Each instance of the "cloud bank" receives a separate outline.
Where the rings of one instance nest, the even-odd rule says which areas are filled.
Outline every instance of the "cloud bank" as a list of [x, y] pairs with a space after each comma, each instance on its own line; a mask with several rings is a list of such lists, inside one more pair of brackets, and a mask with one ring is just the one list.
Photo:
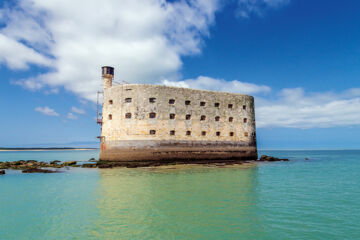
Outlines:
[[217, 0], [196, 0], [169, 2], [162, 0], [83, 0], [75, 1], [53, 0], [20, 0], [16, 6], [6, 7], [0, 10], [0, 26], [5, 25], [0, 30], [0, 62], [13, 69], [27, 69], [31, 65], [37, 65], [49, 69], [46, 73], [13, 82], [34, 91], [47, 87], [54, 88], [63, 87], [83, 98], [94, 101], [96, 97], [96, 91], [101, 88], [100, 69], [102, 65], [111, 65], [116, 67], [116, 80], [125, 80], [129, 82], [151, 83], [163, 78], [175, 79], [182, 64], [181, 57], [200, 53], [203, 42], [203, 38], [209, 36], [209, 28], [213, 23], [219, 4]]

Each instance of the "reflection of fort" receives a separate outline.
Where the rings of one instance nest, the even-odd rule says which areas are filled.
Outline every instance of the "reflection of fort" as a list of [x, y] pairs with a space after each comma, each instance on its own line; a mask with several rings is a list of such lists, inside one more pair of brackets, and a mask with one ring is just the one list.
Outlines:
[[[158, 169], [154, 170], [146, 169], [99, 169], [101, 190], [103, 197], [98, 203], [100, 214], [96, 228], [104, 239], [201, 239], [213, 232], [213, 239], [221, 239], [226, 236], [238, 239], [239, 236], [246, 238], [260, 232], [255, 209], [257, 201], [257, 167], [253, 166], [248, 169], [230, 168], [223, 169], [202, 167], [181, 169]], [[192, 235], [188, 235], [191, 231]]]

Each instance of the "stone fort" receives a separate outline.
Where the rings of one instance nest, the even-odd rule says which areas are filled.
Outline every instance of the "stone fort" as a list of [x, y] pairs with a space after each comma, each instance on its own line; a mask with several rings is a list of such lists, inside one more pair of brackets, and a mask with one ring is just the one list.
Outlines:
[[252, 96], [222, 92], [199, 90], [184, 88], [145, 84], [119, 84], [113, 86], [114, 68], [106, 66], [102, 67], [103, 87], [102, 115], [98, 121], [101, 125], [101, 138], [100, 160], [119, 161], [158, 161], [197, 160], [252, 160], [257, 159], [256, 130], [255, 123], [254, 100]]

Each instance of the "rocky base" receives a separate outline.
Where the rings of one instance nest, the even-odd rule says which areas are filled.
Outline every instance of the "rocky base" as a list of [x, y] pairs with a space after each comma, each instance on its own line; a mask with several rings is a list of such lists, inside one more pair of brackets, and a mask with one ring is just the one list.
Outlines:
[[[22, 170], [23, 173], [55, 173], [60, 171], [49, 170], [43, 168], [55, 168], [59, 169], [61, 168], [70, 166], [71, 167], [94, 168], [107, 168], [124, 167], [128, 168], [149, 167], [164, 166], [168, 165], [191, 164], [211, 165], [220, 166], [233, 165], [237, 164], [238, 165], [246, 163], [266, 162], [285, 161], [289, 161], [289, 159], [284, 159], [278, 158], [271, 156], [263, 155], [257, 160], [204, 160], [170, 161], [104, 161], [96, 161], [93, 159], [90, 160], [95, 162], [93, 163], [86, 163], [79, 166], [76, 161], [63, 162], [56, 160], [49, 163], [43, 162], [39, 162], [35, 160], [22, 160], [11, 162], [0, 162], [0, 169], [4, 169]], [[6, 171], [0, 170], [0, 175], [4, 175]]]

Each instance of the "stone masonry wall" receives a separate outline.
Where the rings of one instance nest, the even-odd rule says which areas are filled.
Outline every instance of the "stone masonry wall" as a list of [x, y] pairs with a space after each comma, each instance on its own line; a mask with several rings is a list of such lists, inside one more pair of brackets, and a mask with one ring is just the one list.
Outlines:
[[[252, 96], [237, 94], [154, 85], [134, 84], [126, 84], [104, 89], [103, 110], [102, 140], [101, 159], [106, 160], [123, 160], [120, 155], [129, 156], [123, 152], [132, 149], [146, 149], [150, 152], [140, 159], [152, 157], [155, 151], [162, 151], [160, 145], [165, 144], [170, 151], [176, 151], [176, 142], [183, 151], [190, 151], [196, 147], [197, 151], [202, 150], [206, 151], [217, 146], [233, 151], [239, 150], [239, 146], [246, 147], [247, 154], [253, 156], [256, 152], [256, 142], [254, 100]], [[136, 154], [132, 157], [125, 157], [133, 160], [137, 159]], [[205, 143], [209, 143], [212, 147], [206, 147]], [[124, 153], [116, 156], [116, 151]], [[205, 116], [205, 120], [201, 120], [201, 116]], [[157, 116], [151, 118], [152, 113]], [[199, 149], [199, 144], [204, 145]], [[181, 158], [181, 153], [177, 156]]]

